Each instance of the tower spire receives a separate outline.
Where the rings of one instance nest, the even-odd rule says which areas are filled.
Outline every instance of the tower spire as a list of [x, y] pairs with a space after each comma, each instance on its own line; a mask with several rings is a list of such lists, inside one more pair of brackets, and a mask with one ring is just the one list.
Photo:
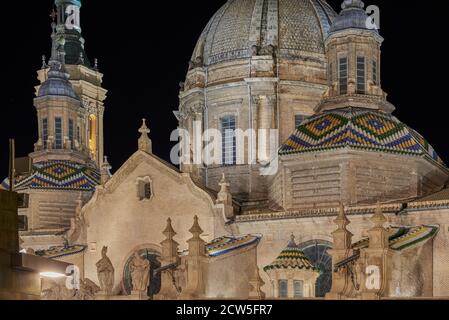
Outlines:
[[[70, 65], [84, 65], [90, 68], [90, 63], [85, 52], [84, 45], [85, 41], [81, 34], [81, 29], [80, 10], [82, 5], [80, 0], [55, 0], [56, 11], [53, 11], [51, 15], [53, 21], [56, 21], [58, 31], [65, 40], [66, 58], [66, 63]], [[79, 59], [82, 55], [83, 59]]]

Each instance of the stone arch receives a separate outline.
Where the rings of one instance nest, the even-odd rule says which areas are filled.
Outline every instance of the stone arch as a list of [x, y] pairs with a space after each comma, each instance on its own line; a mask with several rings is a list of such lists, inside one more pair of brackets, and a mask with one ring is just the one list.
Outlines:
[[320, 269], [321, 274], [316, 283], [316, 297], [324, 297], [326, 293], [330, 292], [332, 285], [332, 258], [327, 251], [332, 248], [333, 244], [332, 242], [324, 240], [320, 240], [312, 240], [301, 243], [299, 247], [314, 265]]
[[[161, 247], [157, 245], [153, 244], [145, 244], [136, 247], [127, 254], [121, 264], [120, 272], [121, 276], [121, 283], [122, 291], [125, 295], [129, 295], [131, 292], [131, 288], [132, 284], [130, 279], [130, 275], [128, 267], [132, 257], [136, 251], [144, 258], [150, 260], [151, 264], [151, 272], [161, 266], [161, 264], [159, 260], [161, 255]], [[149, 296], [151, 297], [159, 292], [161, 283], [160, 274], [155, 277], [150, 279], [151, 282], [149, 292]]]

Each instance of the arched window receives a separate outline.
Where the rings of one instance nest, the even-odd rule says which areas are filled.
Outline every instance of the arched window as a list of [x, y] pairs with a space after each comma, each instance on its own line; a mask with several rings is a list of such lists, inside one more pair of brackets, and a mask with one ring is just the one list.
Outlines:
[[89, 148], [91, 155], [94, 160], [96, 160], [97, 156], [97, 117], [94, 115], [90, 115], [89, 118]]
[[306, 256], [312, 263], [316, 267], [320, 270], [320, 276], [317, 280], [316, 285], [316, 297], [324, 297], [331, 290], [332, 284], [332, 258], [327, 251], [332, 248], [332, 244], [330, 242], [319, 240], [313, 240], [299, 245], [299, 248], [303, 251]]
[[236, 138], [235, 134], [236, 126], [236, 117], [232, 115], [222, 117], [221, 122], [222, 144], [222, 159], [223, 165], [228, 166], [235, 165], [237, 161], [236, 160]]
[[[155, 274], [154, 271], [161, 267], [160, 258], [160, 254], [150, 249], [143, 249], [138, 251], [138, 253], [141, 257], [141, 258], [150, 262], [150, 285], [147, 293], [150, 298], [159, 293], [161, 288], [161, 272]], [[131, 294], [133, 286], [132, 281], [131, 269], [132, 255], [125, 264], [123, 278], [123, 288], [126, 294]]]

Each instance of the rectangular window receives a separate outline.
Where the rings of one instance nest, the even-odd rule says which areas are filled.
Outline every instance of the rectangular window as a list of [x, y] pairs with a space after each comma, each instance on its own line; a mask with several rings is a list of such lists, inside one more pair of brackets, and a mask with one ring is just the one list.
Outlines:
[[372, 78], [374, 85], [378, 85], [378, 70], [377, 61], [375, 60], [373, 60], [372, 69], [372, 74], [373, 72]]
[[78, 143], [82, 144], [81, 143], [80, 128], [81, 127], [77, 126], [77, 135], [76, 133]]
[[19, 215], [18, 218], [18, 231], [23, 232], [28, 231], [28, 217], [24, 215]]
[[69, 139], [71, 142], [71, 148], [74, 149], [74, 121], [71, 119], [69, 119]]
[[288, 281], [286, 280], [279, 280], [279, 298], [288, 298]]
[[48, 120], [49, 119], [45, 118], [43, 119], [42, 120], [42, 137], [45, 150], [47, 148], [48, 134]]
[[345, 58], [340, 58], [339, 63], [339, 82], [340, 94], [343, 95], [347, 94], [348, 90], [348, 60], [345, 56]]
[[332, 83], [333, 83], [333, 65], [331, 62], [329, 65], [329, 82]]
[[365, 89], [366, 85], [365, 84], [366, 80], [365, 75], [365, 57], [357, 57], [357, 93], [360, 94], [365, 94]]
[[297, 114], [296, 116], [295, 114], [295, 128], [298, 128], [305, 119], [306, 121], [307, 116], [301, 114]]
[[63, 139], [62, 122], [62, 118], [58, 117], [56, 117], [55, 120], [55, 149], [62, 149], [63, 147]]
[[304, 282], [302, 281], [294, 281], [294, 297], [297, 298], [303, 298], [304, 296]]
[[236, 139], [235, 135], [236, 125], [236, 120], [235, 116], [227, 116], [221, 119], [222, 137], [222, 157], [223, 165], [236, 165]]

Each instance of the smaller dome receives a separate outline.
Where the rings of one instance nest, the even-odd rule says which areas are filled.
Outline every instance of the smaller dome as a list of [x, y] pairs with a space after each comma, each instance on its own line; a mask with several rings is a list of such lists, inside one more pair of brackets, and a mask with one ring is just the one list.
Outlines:
[[319, 272], [319, 269], [315, 267], [309, 259], [305, 255], [300, 249], [295, 242], [293, 235], [292, 238], [288, 245], [280, 254], [274, 262], [264, 268], [264, 271], [267, 272], [271, 270], [290, 269], [308, 270], [310, 271]]
[[38, 97], [49, 96], [63, 96], [70, 97], [76, 99], [80, 100], [79, 99], [73, 88], [69, 82], [67, 81], [63, 81], [60, 79], [49, 79], [43, 83], [39, 89], [38, 96]]
[[[345, 0], [342, 5], [342, 9], [343, 9], [340, 13], [334, 20], [331, 27], [330, 32], [331, 33], [342, 30], [355, 28], [356, 29], [363, 29], [368, 30], [367, 21], [369, 18], [364, 9], [364, 3], [359, 0]], [[372, 31], [378, 32], [374, 28]]]
[[39, 89], [37, 97], [50, 96], [63, 96], [73, 98], [79, 100], [78, 96], [74, 90], [70, 82], [68, 81], [69, 75], [65, 73], [64, 69], [61, 63], [54, 61], [50, 61], [50, 69], [48, 73], [48, 79], [43, 83]]
[[280, 155], [284, 155], [333, 150], [344, 148], [350, 148], [360, 150], [416, 156], [423, 156], [444, 165], [441, 159], [432, 147], [420, 134], [401, 122], [391, 114], [375, 110], [360, 108], [349, 108], [333, 110], [324, 112], [305, 120], [282, 146], [280, 150]]

